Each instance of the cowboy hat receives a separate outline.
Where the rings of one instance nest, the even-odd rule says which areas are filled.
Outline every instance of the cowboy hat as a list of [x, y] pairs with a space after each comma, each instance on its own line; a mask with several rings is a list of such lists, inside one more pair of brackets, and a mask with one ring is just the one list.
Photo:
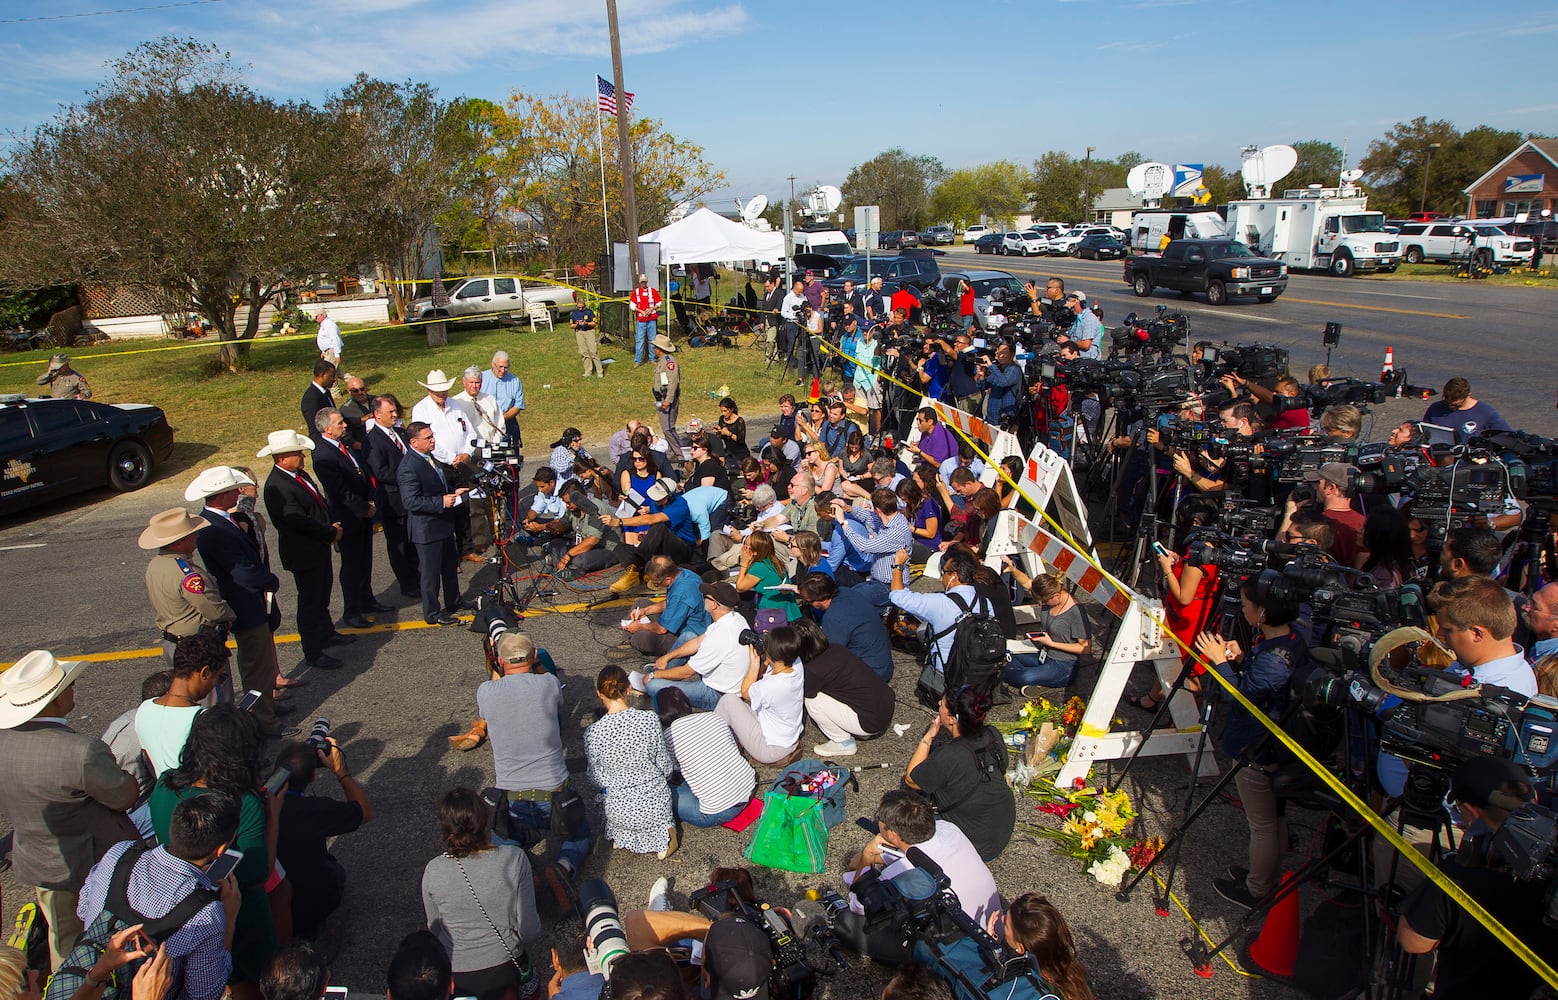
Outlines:
[[659, 334], [654, 339], [653, 343], [655, 348], [668, 352], [675, 352], [677, 349], [667, 334]]
[[63, 691], [73, 683], [77, 675], [87, 664], [83, 661], [59, 661], [48, 651], [36, 650], [28, 653], [0, 675], [0, 729], [12, 729], [36, 717]]
[[171, 544], [208, 526], [208, 522], [201, 518], [188, 515], [182, 508], [174, 508], [157, 513], [151, 517], [148, 525], [139, 536], [138, 544], [141, 549], [152, 550]]
[[311, 439], [293, 430], [272, 431], [267, 437], [267, 445], [255, 454], [261, 458], [276, 455], [313, 450], [315, 446]]
[[459, 380], [445, 375], [443, 369], [433, 369], [428, 374], [426, 381], [417, 383], [432, 392], [446, 392]]
[[235, 468], [226, 466], [217, 466], [203, 470], [187, 488], [184, 497], [186, 501], [193, 502], [243, 486], [254, 486], [253, 480]]
[[68, 365], [71, 359], [65, 353], [56, 353], [51, 358], [49, 366], [49, 371], [56, 371]]

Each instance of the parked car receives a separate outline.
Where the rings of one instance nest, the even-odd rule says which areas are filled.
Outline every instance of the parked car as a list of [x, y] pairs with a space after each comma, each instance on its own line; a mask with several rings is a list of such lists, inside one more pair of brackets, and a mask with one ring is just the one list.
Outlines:
[[1029, 231], [1023, 232], [1009, 232], [1004, 235], [998, 252], [1008, 255], [1031, 256], [1043, 255], [1044, 238], [1037, 233]]
[[1558, 219], [1533, 220], [1522, 223], [1513, 223], [1504, 228], [1513, 235], [1540, 241], [1544, 254], [1558, 254]]
[[955, 234], [951, 226], [941, 225], [930, 227], [919, 234], [920, 243], [925, 246], [946, 245], [952, 245], [955, 241]]
[[1076, 244], [1076, 257], [1100, 260], [1122, 258], [1127, 255], [1128, 249], [1122, 241], [1112, 235], [1095, 233], [1084, 237]]
[[[933, 254], [924, 251], [899, 255], [873, 255], [870, 259], [869, 277], [881, 276], [883, 280], [883, 291], [890, 293], [907, 284], [919, 290], [937, 283], [940, 277], [940, 271]], [[841, 289], [845, 280], [853, 280], [858, 288], [864, 288], [868, 280], [865, 256], [857, 256], [846, 264], [837, 274], [823, 282], [830, 291]]]
[[962, 232], [962, 239], [964, 244], [971, 244], [976, 242], [980, 238], [992, 232], [987, 225], [980, 224], [976, 224], [968, 227]]
[[1023, 284], [1018, 278], [1007, 272], [996, 270], [972, 270], [967, 270], [943, 273], [940, 283], [950, 301], [957, 302], [960, 294], [960, 281], [967, 280], [973, 288], [975, 294], [974, 309], [976, 322], [980, 329], [990, 330], [988, 311], [991, 292], [998, 288], [1004, 289], [1013, 296], [1026, 295]]
[[1076, 227], [1065, 233], [1050, 239], [1046, 245], [1046, 251], [1052, 255], [1061, 255], [1078, 256], [1077, 248], [1081, 240], [1087, 236], [1098, 235], [1113, 236], [1117, 239], [1124, 235], [1112, 227], [1099, 225], [1083, 225]]
[[[511, 325], [527, 320], [531, 304], [540, 303], [560, 322], [572, 309], [572, 289], [536, 282], [524, 285], [518, 276], [493, 275], [466, 278], [448, 287], [449, 305], [442, 311], [448, 322], [492, 322], [502, 325]], [[414, 299], [407, 309], [407, 322], [438, 318], [430, 297]]]
[[1235, 295], [1254, 295], [1263, 303], [1274, 301], [1287, 288], [1288, 266], [1280, 261], [1258, 256], [1240, 241], [1222, 239], [1181, 239], [1172, 241], [1160, 255], [1143, 255], [1125, 259], [1123, 278], [1137, 296], [1148, 297], [1160, 286], [1187, 294], [1205, 292], [1210, 305], [1223, 306]]
[[1053, 223], [1038, 223], [1028, 227], [1024, 231], [1038, 234], [1043, 240], [1047, 241], [1066, 232], [1066, 227]]
[[1398, 235], [1403, 259], [1406, 263], [1417, 264], [1425, 261], [1449, 262], [1473, 249], [1489, 264], [1517, 265], [1528, 262], [1534, 251], [1534, 241], [1528, 237], [1511, 236], [1498, 227], [1487, 223], [1422, 222], [1416, 221], [1403, 225]]
[[977, 237], [973, 244], [976, 254], [994, 254], [1001, 252], [1000, 248], [1005, 234], [994, 232], [987, 232]]
[[173, 432], [162, 409], [147, 404], [114, 404], [76, 400], [34, 399], [13, 395], [0, 397], [0, 505], [0, 516], [64, 496], [107, 486], [119, 491], [137, 490], [151, 481], [156, 465], [171, 458], [174, 443]]

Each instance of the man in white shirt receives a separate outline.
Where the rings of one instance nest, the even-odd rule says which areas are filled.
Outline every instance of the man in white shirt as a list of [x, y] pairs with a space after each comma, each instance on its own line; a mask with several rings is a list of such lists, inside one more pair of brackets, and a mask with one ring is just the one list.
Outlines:
[[[745, 619], [733, 611], [739, 603], [739, 596], [733, 585], [725, 581], [700, 584], [705, 606], [713, 621], [705, 633], [693, 637], [655, 660], [652, 669], [645, 674], [645, 689], [651, 698], [667, 687], [679, 687], [696, 708], [713, 711], [723, 694], [739, 694], [750, 662], [750, 655], [739, 639], [748, 628]], [[687, 658], [682, 666], [670, 666], [671, 661]]]
[[[434, 447], [431, 456], [455, 470], [455, 487], [473, 488], [475, 484], [475, 466], [471, 455], [473, 443], [477, 438], [477, 422], [474, 412], [464, 403], [450, 398], [450, 390], [458, 380], [447, 376], [440, 368], [429, 371], [426, 381], [417, 383], [428, 390], [428, 395], [414, 405], [412, 413], [413, 422], [425, 422], [433, 432]], [[492, 542], [486, 502], [472, 497], [473, 502], [461, 505], [465, 514], [458, 521], [456, 528], [463, 560], [483, 563], [485, 552]]]
[[316, 343], [322, 358], [339, 367], [344, 347], [344, 343], [337, 324], [326, 312], [320, 311], [314, 318], [319, 325], [316, 337]]
[[482, 370], [475, 366], [470, 366], [463, 372], [462, 379], [463, 391], [450, 398], [452, 403], [459, 404], [473, 415], [476, 440], [487, 445], [502, 444], [507, 438], [502, 414], [496, 397], [482, 391]]

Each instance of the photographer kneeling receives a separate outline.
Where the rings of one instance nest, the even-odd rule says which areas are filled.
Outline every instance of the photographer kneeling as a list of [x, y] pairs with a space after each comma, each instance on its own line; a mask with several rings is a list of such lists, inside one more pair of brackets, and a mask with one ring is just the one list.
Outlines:
[[[1250, 578], [1239, 588], [1244, 621], [1257, 633], [1248, 652], [1237, 643], [1208, 631], [1198, 635], [1194, 646], [1207, 663], [1269, 717], [1276, 718], [1289, 703], [1296, 673], [1301, 675], [1309, 660], [1305, 642], [1290, 626], [1298, 616], [1297, 604], [1271, 594], [1260, 596], [1256, 578]], [[1267, 729], [1237, 702], [1228, 714], [1221, 748], [1225, 754], [1244, 765], [1234, 778], [1250, 829], [1248, 870], [1230, 866], [1229, 875], [1212, 880], [1215, 889], [1223, 898], [1250, 909], [1276, 887], [1288, 841], [1281, 806], [1272, 787], [1271, 745], [1262, 739]]]
[[[316, 939], [325, 919], [341, 905], [346, 881], [346, 870], [328, 850], [329, 838], [353, 832], [375, 815], [363, 788], [351, 775], [336, 739], [324, 736], [324, 748], [311, 741], [288, 743], [279, 753], [277, 764], [291, 769], [279, 819], [276, 854], [294, 887], [291, 900], [294, 936], [310, 940]], [[328, 768], [339, 784], [346, 801], [307, 793], [320, 767]]]

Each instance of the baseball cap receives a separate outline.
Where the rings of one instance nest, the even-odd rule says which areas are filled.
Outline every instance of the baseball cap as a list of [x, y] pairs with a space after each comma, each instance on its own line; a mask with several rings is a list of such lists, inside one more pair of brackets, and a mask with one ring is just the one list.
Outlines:
[[535, 651], [535, 644], [527, 635], [514, 631], [509, 631], [501, 635], [495, 645], [494, 650], [499, 660], [510, 663], [517, 663], [528, 660], [532, 657]]
[[1503, 757], [1471, 757], [1457, 767], [1451, 776], [1451, 795], [1457, 801], [1481, 808], [1498, 806], [1512, 811], [1531, 799], [1531, 793], [1518, 800], [1503, 794], [1504, 786], [1511, 782], [1522, 782], [1530, 789], [1531, 775], [1512, 761]]
[[733, 608], [738, 605], [740, 599], [738, 593], [733, 585], [726, 581], [717, 581], [717, 582], [700, 584], [700, 591], [703, 595], [711, 597], [725, 607]]
[[674, 486], [665, 479], [659, 479], [648, 487], [645, 494], [648, 499], [656, 503], [662, 503], [669, 499], [675, 492]]
[[743, 917], [723, 917], [710, 925], [705, 938], [703, 968], [709, 979], [711, 1000], [769, 1000], [768, 982], [772, 967], [772, 949], [765, 932]]
[[1331, 483], [1341, 489], [1348, 489], [1350, 482], [1350, 477], [1357, 474], [1349, 464], [1337, 462], [1323, 463], [1317, 471], [1306, 471], [1303, 476], [1307, 482], [1319, 482], [1323, 480]]
[[773, 438], [787, 438], [788, 436], [780, 425], [776, 424], [770, 429], [769, 436]]

